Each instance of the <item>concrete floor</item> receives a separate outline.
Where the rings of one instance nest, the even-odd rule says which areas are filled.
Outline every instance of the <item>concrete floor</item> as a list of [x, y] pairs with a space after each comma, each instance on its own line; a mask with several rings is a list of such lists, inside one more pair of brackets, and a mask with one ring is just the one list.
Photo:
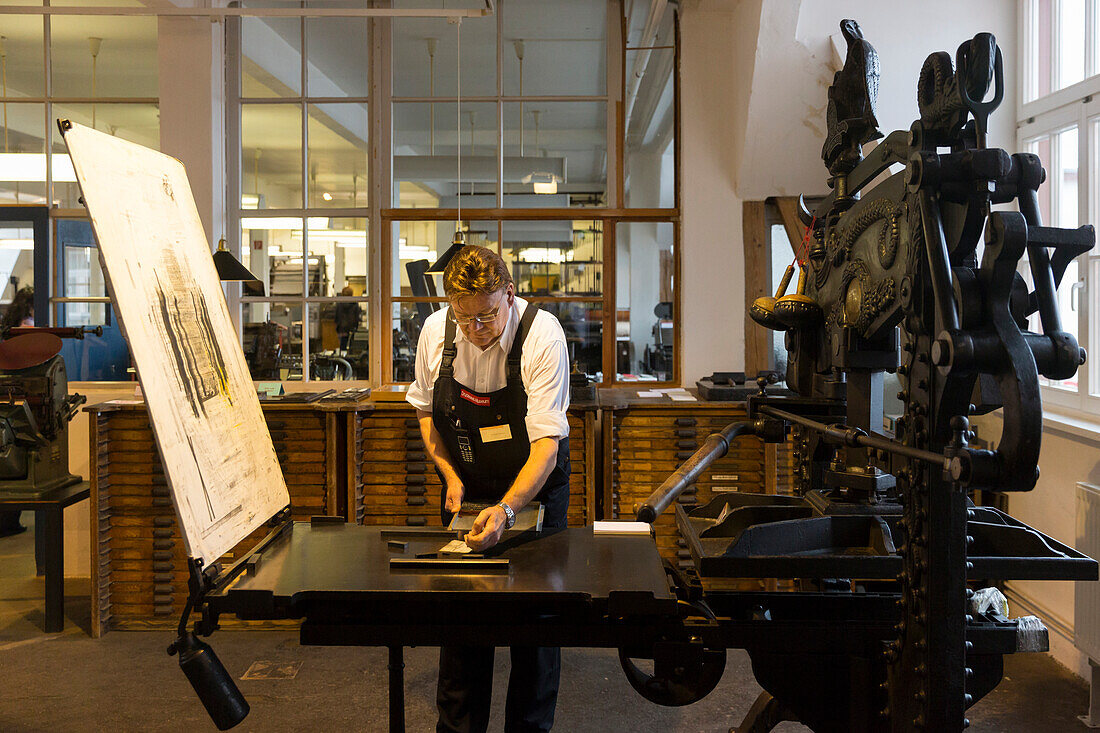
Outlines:
[[[215, 730], [174, 659], [165, 654], [172, 632], [112, 632], [98, 640], [89, 638], [90, 614], [86, 583], [70, 582], [66, 588], [67, 627], [61, 634], [43, 634], [43, 581], [34, 575], [32, 531], [0, 540], [0, 731], [141, 731]], [[386, 731], [387, 711], [386, 651], [372, 648], [300, 647], [293, 631], [220, 631], [211, 638], [214, 647], [251, 706], [251, 714], [235, 731], [324, 730]], [[731, 650], [722, 682], [705, 700], [684, 708], [662, 708], [645, 701], [629, 687], [613, 651], [566, 648], [555, 730], [606, 733], [621, 731], [725, 731], [739, 723], [759, 692], [745, 653]], [[1076, 718], [1088, 710], [1088, 686], [1045, 654], [1020, 654], [1007, 657], [1003, 684], [969, 711], [972, 731], [1045, 733], [1087, 730]], [[429, 648], [406, 649], [406, 720], [408, 731], [433, 731], [437, 650]], [[294, 679], [239, 680], [255, 661], [302, 664]], [[492, 725], [500, 730], [507, 673], [507, 654], [499, 651]], [[809, 730], [799, 724], [785, 723], [774, 729], [780, 733]], [[23, 522], [30, 525], [32, 517], [25, 513]]]

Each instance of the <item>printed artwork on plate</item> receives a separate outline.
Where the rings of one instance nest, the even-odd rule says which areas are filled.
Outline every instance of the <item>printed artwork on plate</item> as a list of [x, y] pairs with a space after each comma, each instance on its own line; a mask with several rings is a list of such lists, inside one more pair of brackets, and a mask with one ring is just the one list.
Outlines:
[[208, 244], [183, 165], [172, 157], [83, 126], [62, 122], [64, 136], [98, 242], [103, 271], [140, 380], [188, 554], [210, 564], [287, 505], [289, 496], [234, 326], [230, 317]]

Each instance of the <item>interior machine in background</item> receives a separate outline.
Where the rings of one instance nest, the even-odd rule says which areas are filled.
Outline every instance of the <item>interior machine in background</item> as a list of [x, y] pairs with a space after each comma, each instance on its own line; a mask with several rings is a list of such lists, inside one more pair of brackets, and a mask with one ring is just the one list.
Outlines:
[[661, 381], [671, 380], [675, 356], [674, 351], [675, 336], [673, 314], [673, 302], [660, 302], [654, 308], [654, 314], [657, 319], [651, 330], [653, 342], [646, 345], [641, 365], [641, 372], [654, 375]]

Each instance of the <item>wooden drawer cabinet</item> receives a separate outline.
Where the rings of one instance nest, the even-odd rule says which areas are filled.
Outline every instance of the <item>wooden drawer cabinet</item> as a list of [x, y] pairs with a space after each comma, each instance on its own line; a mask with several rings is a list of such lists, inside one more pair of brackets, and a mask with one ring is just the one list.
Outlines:
[[[358, 416], [353, 432], [355, 456], [349, 501], [355, 521], [361, 524], [436, 526], [440, 525], [440, 504], [441, 482], [424, 447], [414, 409], [406, 403], [379, 402]], [[595, 428], [596, 408], [594, 403], [571, 406], [568, 416], [570, 427], [570, 500], [567, 518], [569, 526], [583, 526], [595, 519], [597, 474], [595, 462], [596, 432]]]
[[[605, 519], [634, 519], [638, 509], [663, 482], [702, 445], [708, 436], [729, 424], [747, 418], [745, 404], [724, 402], [675, 402], [668, 399], [637, 398], [636, 390], [601, 389], [600, 397], [604, 453], [610, 457], [604, 468], [604, 495]], [[688, 509], [708, 502], [720, 492], [776, 492], [789, 485], [789, 465], [777, 475], [776, 468], [782, 459], [789, 463], [790, 451], [784, 446], [767, 446], [758, 438], [744, 435], [735, 441], [727, 455], [713, 464], [677, 498], [677, 503]], [[655, 522], [657, 546], [663, 556], [682, 567], [691, 567], [690, 555], [676, 528], [674, 508], [670, 506]]]
[[[111, 629], [135, 629], [176, 625], [187, 597], [187, 557], [145, 406], [108, 404], [89, 407], [91, 474], [92, 570], [92, 627], [95, 637]], [[344, 413], [302, 404], [296, 405], [264, 405], [264, 413], [290, 496], [291, 514], [295, 520], [307, 520], [315, 514], [342, 514], [336, 438]], [[252, 547], [267, 531], [262, 527], [220, 559], [229, 563]]]

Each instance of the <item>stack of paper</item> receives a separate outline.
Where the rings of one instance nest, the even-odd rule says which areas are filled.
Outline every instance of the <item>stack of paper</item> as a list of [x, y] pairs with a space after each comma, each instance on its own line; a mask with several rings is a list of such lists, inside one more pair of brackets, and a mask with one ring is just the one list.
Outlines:
[[649, 390], [641, 390], [636, 393], [639, 398], [661, 398], [666, 396], [674, 401], [697, 401], [695, 397], [686, 389], [681, 387], [675, 388], [665, 388]]
[[596, 520], [593, 525], [593, 531], [594, 535], [626, 535], [649, 536], [652, 530], [652, 525], [646, 522], [632, 521], [614, 521]]

